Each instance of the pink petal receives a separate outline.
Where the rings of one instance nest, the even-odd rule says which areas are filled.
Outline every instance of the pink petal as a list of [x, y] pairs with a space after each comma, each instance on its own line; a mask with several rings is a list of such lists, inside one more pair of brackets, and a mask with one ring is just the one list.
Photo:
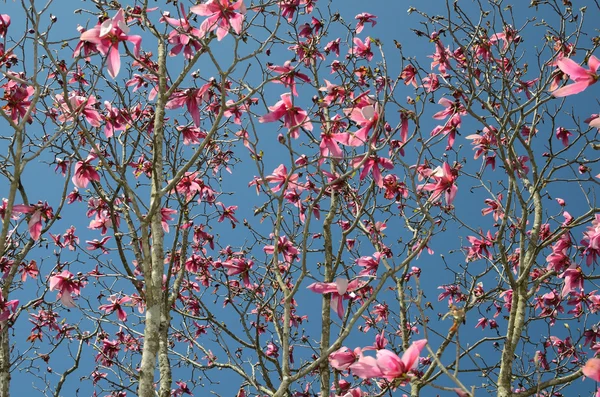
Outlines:
[[113, 27], [113, 21], [109, 19], [103, 22], [100, 26], [99, 31], [99, 37], [103, 37], [107, 35], [112, 31]]
[[118, 74], [120, 70], [120, 56], [117, 44], [112, 44], [108, 54], [107, 65], [108, 73], [114, 80]]
[[563, 97], [572, 95], [577, 94], [583, 91], [590, 85], [590, 81], [581, 81], [566, 86], [558, 89], [552, 92], [551, 95], [555, 97]]
[[574, 80], [582, 78], [590, 78], [588, 71], [570, 58], [560, 58], [556, 63], [560, 70], [569, 75], [570, 78]]
[[62, 293], [62, 294], [60, 299], [63, 305], [70, 308], [76, 307], [75, 303], [70, 293]]
[[375, 377], [379, 377], [383, 375], [381, 370], [377, 365], [377, 361], [374, 357], [366, 356], [361, 356], [359, 360], [355, 363], [354, 363], [349, 367], [352, 372], [352, 374], [363, 379], [366, 379]]
[[588, 65], [593, 72], [597, 72], [597, 71], [600, 66], [600, 60], [596, 57], [592, 55], [589, 59], [588, 61]]
[[402, 357], [402, 362], [404, 363], [406, 370], [411, 369], [415, 367], [417, 363], [420, 354], [423, 349], [427, 343], [427, 339], [422, 339], [412, 343], [410, 347], [405, 351]]
[[343, 319], [344, 313], [345, 311], [343, 305], [343, 301], [342, 296], [336, 293], [332, 293], [330, 307], [335, 310], [338, 315], [340, 319]]
[[242, 25], [244, 20], [244, 16], [240, 14], [234, 14], [234, 16], [229, 19], [229, 24], [230, 22], [232, 29], [237, 33], [235, 34], [240, 34], [240, 33], [242, 29]]
[[582, 369], [582, 371], [585, 376], [590, 378], [598, 382], [600, 382], [600, 359], [596, 358], [590, 358], [586, 363]]
[[336, 286], [338, 294], [340, 295], [344, 295], [346, 292], [348, 287], [349, 281], [345, 278], [337, 278], [335, 281]]
[[190, 7], [190, 11], [195, 14], [202, 16], [209, 16], [213, 14], [213, 12], [209, 10], [207, 3], [194, 6]]

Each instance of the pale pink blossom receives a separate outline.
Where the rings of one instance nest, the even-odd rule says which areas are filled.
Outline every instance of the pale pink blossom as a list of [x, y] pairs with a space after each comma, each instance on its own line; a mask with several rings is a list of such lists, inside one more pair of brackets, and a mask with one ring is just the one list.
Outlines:
[[220, 41], [229, 33], [230, 27], [238, 36], [241, 32], [246, 10], [243, 0], [239, 0], [233, 3], [228, 0], [209, 0], [208, 2], [191, 7], [190, 11], [195, 14], [208, 17], [202, 23], [199, 28], [200, 32], [200, 38], [202, 38], [210, 31], [216, 30], [217, 39]]

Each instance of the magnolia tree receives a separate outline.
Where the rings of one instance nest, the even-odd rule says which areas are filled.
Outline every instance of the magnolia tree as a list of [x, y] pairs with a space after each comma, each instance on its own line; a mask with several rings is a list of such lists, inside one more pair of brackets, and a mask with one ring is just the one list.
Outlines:
[[[215, 395], [260, 396], [332, 396], [435, 395], [560, 396], [572, 393], [591, 395], [600, 376], [600, 335], [595, 314], [600, 308], [594, 273], [600, 253], [600, 218], [595, 191], [600, 180], [597, 150], [600, 119], [591, 105], [600, 62], [593, 54], [600, 40], [592, 35], [600, 7], [596, 2], [578, 10], [571, 2], [552, 0], [512, 5], [501, 1], [437, 2], [434, 9], [410, 7], [400, 18], [415, 29], [390, 33], [371, 4], [318, 0], [223, 0], [120, 3], [100, 0], [76, 4], [83, 9], [64, 10], [66, 3], [23, 1], [4, 6], [0, 19], [0, 58], [3, 200], [1, 209], [0, 396], [25, 389], [48, 395], [150, 396]], [[392, 1], [379, 11], [400, 15]]]

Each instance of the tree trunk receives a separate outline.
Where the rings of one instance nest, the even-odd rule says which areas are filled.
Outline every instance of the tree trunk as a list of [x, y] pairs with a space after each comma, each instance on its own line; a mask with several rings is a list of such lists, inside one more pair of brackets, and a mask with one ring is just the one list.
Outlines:
[[10, 359], [9, 340], [8, 325], [6, 321], [0, 323], [0, 397], [9, 397], [10, 375]]

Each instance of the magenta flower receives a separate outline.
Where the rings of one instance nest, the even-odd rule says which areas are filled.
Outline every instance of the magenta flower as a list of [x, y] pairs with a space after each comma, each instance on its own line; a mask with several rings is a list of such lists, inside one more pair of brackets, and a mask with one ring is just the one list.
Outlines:
[[289, 187], [289, 185], [296, 186], [298, 185], [297, 180], [298, 182], [298, 174], [293, 174], [288, 177], [287, 173], [287, 169], [285, 165], [281, 164], [274, 170], [272, 174], [266, 177], [265, 180], [269, 183], [278, 183], [278, 185], [271, 188], [272, 192], [276, 192], [280, 190], [287, 182]]
[[168, 42], [173, 45], [173, 46], [169, 52], [169, 56], [177, 56], [183, 49], [184, 57], [187, 59], [191, 59], [195, 54], [197, 52], [201, 50], [202, 46], [199, 41], [194, 39], [194, 37], [202, 37], [203, 35], [200, 30], [191, 26], [187, 18], [183, 4], [181, 4], [181, 14], [184, 18], [178, 19], [171, 18], [167, 15], [164, 15], [158, 22], [165, 22], [176, 29], [169, 33]]
[[53, 217], [53, 211], [51, 207], [50, 208], [46, 202], [42, 204], [40, 200], [37, 205], [23, 205], [25, 204], [14, 205], [12, 210], [12, 214], [21, 213], [26, 213], [31, 214], [28, 224], [28, 229], [30, 233], [32, 239], [37, 241], [40, 237], [42, 228], [42, 220], [48, 220]]
[[367, 137], [370, 131], [377, 125], [379, 118], [379, 106], [375, 101], [367, 97], [366, 102], [360, 103], [354, 108], [344, 109], [344, 111], [350, 118], [350, 119], [361, 127], [348, 142], [352, 146], [359, 146], [367, 142]]
[[343, 318], [344, 313], [343, 300], [346, 296], [352, 298], [356, 297], [355, 291], [361, 288], [365, 283], [357, 279], [349, 281], [345, 278], [339, 278], [331, 283], [325, 283], [317, 282], [310, 285], [307, 288], [316, 293], [323, 294], [331, 293], [331, 308], [335, 310], [339, 317]]
[[56, 102], [56, 106], [63, 112], [58, 118], [59, 122], [73, 121], [79, 115], [83, 116], [89, 124], [95, 127], [100, 127], [102, 119], [95, 106], [97, 102], [95, 97], [93, 96], [86, 97], [76, 92], [70, 92], [68, 99], [68, 104], [65, 100], [63, 94], [58, 94], [55, 96]]
[[272, 82], [282, 84], [286, 87], [290, 87], [294, 96], [298, 96], [296, 88], [296, 78], [307, 83], [310, 83], [310, 78], [306, 74], [296, 71], [296, 68], [291, 65], [291, 61], [287, 60], [283, 66], [271, 65], [268, 66], [269, 69], [282, 75], [278, 78]]
[[349, 51], [350, 54], [354, 55], [359, 58], [364, 58], [368, 61], [372, 60], [374, 54], [371, 50], [371, 37], [366, 37], [363, 43], [359, 38], [353, 38], [354, 45]]
[[3, 38], [6, 34], [7, 30], [11, 23], [11, 19], [9, 15], [7, 14], [0, 14], [0, 38]]
[[408, 372], [416, 367], [421, 352], [427, 343], [426, 338], [412, 343], [410, 347], [405, 351], [401, 358], [391, 351], [384, 349], [378, 350], [376, 354], [376, 358], [368, 356], [361, 356], [358, 361], [350, 366], [350, 369], [355, 376], [365, 379], [376, 377], [381, 377], [391, 382], [398, 381], [405, 383], [409, 379]]
[[363, 162], [363, 158], [360, 157], [353, 160], [352, 163], [353, 167], [357, 167], [362, 161], [362, 170], [360, 174], [360, 179], [361, 181], [371, 172], [374, 181], [378, 187], [383, 188], [384, 186], [383, 178], [379, 167], [389, 170], [394, 168], [392, 161], [389, 159], [377, 156], [373, 154], [374, 155], [369, 156], [367, 160]]
[[50, 291], [57, 290], [58, 292], [58, 296], [65, 307], [76, 307], [72, 295], [72, 294], [79, 295], [80, 293], [80, 289], [84, 284], [79, 280], [74, 278], [74, 275], [66, 270], [64, 270], [60, 273], [50, 277], [49, 287]]
[[0, 296], [0, 322], [2, 322], [8, 320], [12, 313], [10, 312], [15, 313], [17, 307], [19, 303], [19, 300], [12, 300], [8, 301], [4, 300], [4, 298], [1, 293]]
[[569, 145], [569, 139], [573, 134], [569, 131], [567, 130], [563, 127], [558, 127], [556, 131], [556, 135], [557, 139], [561, 140], [562, 143], [565, 148]]
[[364, 12], [355, 16], [355, 19], [359, 21], [358, 22], [356, 26], [356, 33], [358, 34], [362, 32], [365, 23], [371, 23], [371, 27], [374, 27], [377, 23], [375, 19], [378, 17], [374, 15], [369, 13]]
[[583, 233], [584, 237], [581, 241], [582, 246], [586, 248], [581, 255], [586, 256], [586, 262], [587, 266], [589, 266], [596, 261], [600, 254], [600, 214], [596, 214], [595, 219], [592, 223], [592, 226], [588, 227], [586, 231]]
[[117, 13], [112, 19], [108, 19], [89, 30], [83, 32], [80, 37], [80, 41], [96, 44], [98, 51], [104, 56], [108, 55], [107, 64], [107, 68], [110, 76], [114, 79], [118, 75], [120, 68], [120, 57], [118, 45], [121, 42], [128, 41], [134, 44], [134, 53], [137, 58], [139, 56], [141, 41], [141, 37], [136, 35], [128, 35], [130, 29], [125, 21], [123, 9], [119, 9]]
[[250, 288], [252, 285], [249, 279], [249, 271], [253, 266], [254, 262], [251, 260], [247, 260], [243, 258], [234, 258], [222, 263], [223, 267], [228, 268], [227, 274], [228, 276], [237, 275], [241, 275], [243, 283], [246, 288]]
[[435, 183], [429, 183], [421, 186], [422, 189], [428, 191], [432, 191], [433, 193], [430, 200], [434, 201], [439, 199], [444, 193], [447, 205], [451, 205], [455, 197], [458, 190], [457, 186], [454, 184], [457, 178], [454, 173], [452, 168], [445, 162], [442, 167], [437, 167], [430, 175], [435, 181]]
[[341, 40], [342, 39], [338, 38], [334, 40], [333, 40], [326, 44], [325, 48], [324, 46], [324, 51], [327, 53], [333, 52], [338, 58], [340, 53], [340, 48], [339, 48]]
[[108, 315], [116, 311], [119, 319], [124, 322], [127, 320], [127, 313], [123, 310], [122, 305], [126, 303], [131, 301], [131, 297], [125, 296], [119, 298], [114, 294], [107, 298], [111, 303], [99, 306], [99, 310], [104, 310]]
[[596, 83], [600, 77], [597, 73], [598, 69], [600, 66], [600, 60], [592, 55], [588, 61], [589, 69], [584, 68], [571, 59], [564, 57], [556, 61], [557, 66], [563, 73], [567, 74], [575, 82], [550, 93], [555, 97], [563, 97], [573, 95], [581, 92], [591, 85]]
[[[299, 251], [293, 244], [286, 236], [279, 236], [277, 243], [277, 253], [283, 255], [285, 262], [290, 263], [294, 260], [299, 261]], [[266, 245], [263, 249], [264, 252], [269, 255], [273, 255], [275, 252], [275, 245]]]
[[222, 213], [220, 215], [218, 222], [223, 222], [226, 218], [230, 220], [232, 223], [233, 227], [235, 227], [235, 223], [239, 223], [239, 222], [235, 217], [235, 212], [238, 208], [239, 207], [234, 205], [232, 206], [228, 206], [226, 207], [223, 203], [219, 202], [218, 202], [214, 205], [219, 206], [221, 206]]
[[85, 160], [77, 162], [75, 166], [75, 170], [74, 174], [72, 178], [72, 182], [79, 188], [87, 188], [88, 184], [92, 181], [100, 182], [100, 177], [94, 166], [89, 163], [97, 157], [95, 154], [90, 154]]
[[112, 238], [110, 236], [106, 236], [101, 240], [93, 239], [95, 240], [88, 240], [85, 242], [89, 245], [85, 248], [88, 250], [92, 250], [101, 249], [103, 254], [107, 254], [109, 253], [108, 249], [104, 246], [107, 241]]
[[273, 122], [282, 118], [284, 119], [284, 126], [288, 128], [291, 135], [295, 139], [299, 138], [299, 128], [302, 127], [312, 132], [313, 126], [309, 119], [306, 111], [300, 108], [294, 106], [291, 98], [293, 94], [287, 93], [280, 95], [281, 99], [275, 105], [269, 107], [270, 112], [259, 118], [259, 123]]
[[404, 84], [407, 85], [412, 84], [416, 89], [417, 87], [417, 83], [416, 79], [417, 75], [417, 70], [413, 65], [409, 64], [403, 70], [400, 76], [404, 81]]
[[598, 358], [590, 358], [586, 363], [582, 369], [582, 371], [585, 376], [590, 378], [596, 381], [596, 382], [600, 382], [600, 359]]
[[246, 10], [243, 0], [239, 0], [232, 4], [229, 0], [210, 0], [205, 4], [201, 4], [191, 7], [190, 11], [195, 14], [209, 17], [203, 21], [200, 27], [200, 38], [202, 38], [209, 32], [215, 30], [218, 41], [222, 40], [229, 32], [230, 27], [238, 36], [241, 32]]
[[357, 361], [360, 356], [361, 352], [361, 348], [355, 348], [353, 352], [346, 347], [342, 347], [329, 355], [328, 359], [331, 366], [339, 371], [343, 371], [349, 369], [350, 365]]
[[583, 283], [584, 281], [582, 269], [579, 267], [571, 267], [558, 276], [565, 279], [564, 284], [561, 294], [563, 297], [567, 295], [576, 289], [583, 291], [584, 287]]
[[169, 226], [167, 222], [170, 221], [175, 220], [170, 216], [177, 213], [177, 211], [169, 208], [161, 208], [160, 212], [161, 216], [161, 224], [163, 229], [165, 233], [169, 233]]
[[321, 133], [321, 141], [319, 146], [321, 158], [319, 160], [321, 164], [327, 156], [331, 155], [333, 158], [340, 159], [343, 157], [343, 152], [338, 144], [349, 145], [350, 133], [334, 133], [330, 130], [326, 131]]
[[201, 122], [199, 108], [203, 101], [207, 101], [209, 98], [208, 88], [210, 88], [210, 85], [206, 85], [198, 89], [187, 89], [174, 92], [169, 99], [166, 105], [166, 109], [176, 109], [185, 105], [193, 120], [196, 127], [199, 127]]

